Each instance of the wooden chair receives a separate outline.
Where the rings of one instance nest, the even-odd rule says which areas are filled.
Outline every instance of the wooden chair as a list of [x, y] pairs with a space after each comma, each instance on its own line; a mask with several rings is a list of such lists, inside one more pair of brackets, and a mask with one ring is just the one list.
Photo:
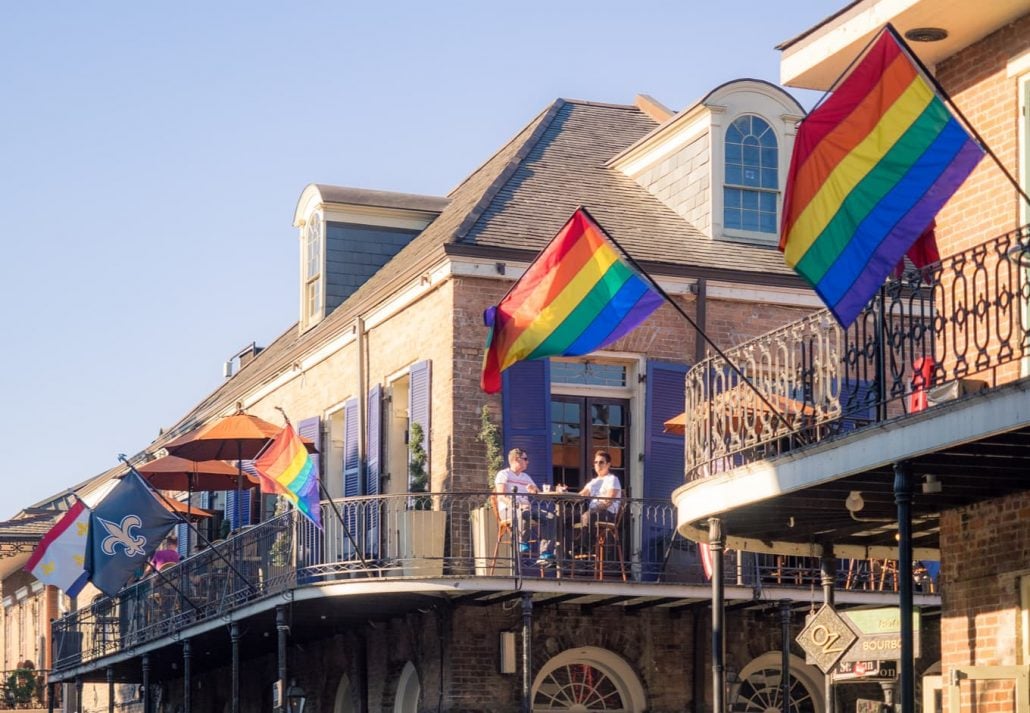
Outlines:
[[601, 581], [604, 577], [605, 552], [609, 544], [614, 546], [619, 562], [622, 580], [627, 581], [624, 552], [621, 543], [621, 527], [626, 507], [626, 499], [620, 496], [618, 512], [613, 522], [605, 521], [598, 519], [595, 524], [597, 531], [595, 550], [595, 578]]
[[515, 545], [512, 529], [512, 524], [510, 519], [501, 517], [499, 506], [499, 496], [495, 494], [489, 497], [493, 512], [498, 524], [497, 531], [497, 537], [489, 571], [490, 575], [493, 575], [496, 567], [498, 555], [502, 544], [508, 544], [514, 553]]

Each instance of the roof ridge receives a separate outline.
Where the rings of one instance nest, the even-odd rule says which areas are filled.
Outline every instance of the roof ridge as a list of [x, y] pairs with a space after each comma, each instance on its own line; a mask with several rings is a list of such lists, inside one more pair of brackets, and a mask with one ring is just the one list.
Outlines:
[[[508, 163], [482, 193], [479, 198], [453, 233], [454, 242], [461, 242], [483, 215], [501, 189], [512, 177], [525, 159], [547, 131], [557, 114], [567, 103], [564, 99], [558, 98], [536, 118], [536, 126], [522, 144]], [[508, 142], [505, 147], [512, 143]]]
[[619, 109], [640, 112], [639, 107], [629, 104], [613, 103], [571, 98], [561, 98], [560, 101], [564, 101], [565, 103], [572, 104], [605, 108]]

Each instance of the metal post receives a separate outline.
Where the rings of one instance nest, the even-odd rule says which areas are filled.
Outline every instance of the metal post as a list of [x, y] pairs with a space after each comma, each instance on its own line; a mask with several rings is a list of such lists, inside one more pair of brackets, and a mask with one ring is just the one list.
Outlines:
[[47, 686], [48, 708], [48, 713], [54, 713], [55, 705], [55, 695], [56, 685], [52, 682], [48, 681]]
[[[83, 680], [81, 676], [76, 676], [75, 681], [76, 700], [75, 705], [77, 713], [83, 713], [82, 702], [82, 698]], [[150, 713], [148, 710], [143, 713]]]
[[724, 665], [725, 655], [723, 558], [724, 544], [721, 519], [712, 517], [708, 521], [709, 529], [709, 544], [712, 563], [712, 663], [713, 689], [712, 696], [714, 713], [725, 713], [725, 672]]
[[531, 593], [522, 593], [522, 680], [521, 713], [531, 713], [532, 708], [531, 693], [532, 653], [532, 612], [533, 606]]
[[[831, 543], [823, 546], [821, 561], [821, 580], [824, 602], [826, 606], [833, 607], [835, 602], [835, 592], [834, 587], [836, 576], [836, 561]], [[825, 713], [834, 713], [834, 697], [832, 671], [825, 675], [824, 682], [824, 707]]]
[[108, 713], [114, 713], [114, 672], [113, 667], [108, 666], [106, 670], [107, 691], [108, 701]]
[[278, 665], [278, 677], [284, 690], [288, 683], [287, 657], [287, 636], [289, 629], [287, 623], [285, 606], [279, 604], [276, 608], [277, 653]]
[[230, 626], [231, 648], [231, 709], [232, 713], [239, 713], [240, 707], [239, 648], [240, 631], [238, 622], [233, 621]]
[[191, 713], [191, 690], [192, 686], [191, 679], [191, 663], [192, 655], [190, 638], [183, 641], [183, 675], [184, 679], [183, 698], [183, 713]]
[[909, 463], [901, 462], [894, 465], [895, 478], [894, 483], [895, 500], [897, 507], [899, 543], [898, 548], [898, 568], [901, 641], [901, 659], [899, 663], [899, 692], [902, 713], [914, 713], [915, 706], [914, 691], [914, 644], [912, 627], [913, 619], [912, 535], [911, 508], [913, 497], [911, 468]]
[[143, 713], [152, 713], [151, 702], [150, 679], [150, 659], [149, 654], [143, 654], [141, 662], [142, 674], [143, 702]]
[[788, 599], [780, 600], [781, 628], [781, 699], [782, 703], [780, 707], [781, 713], [791, 713], [791, 691], [790, 658], [791, 625], [792, 615], [792, 601]]

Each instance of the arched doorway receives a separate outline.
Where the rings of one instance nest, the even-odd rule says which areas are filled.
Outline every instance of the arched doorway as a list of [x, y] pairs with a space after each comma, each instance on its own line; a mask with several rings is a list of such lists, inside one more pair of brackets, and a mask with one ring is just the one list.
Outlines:
[[355, 713], [355, 709], [348, 674], [343, 674], [338, 685], [334, 701], [333, 713]]
[[399, 677], [393, 710], [393, 713], [417, 713], [421, 690], [418, 674], [412, 662], [408, 661], [405, 665]]
[[[753, 660], [741, 670], [738, 681], [732, 686], [729, 698], [731, 713], [783, 713], [781, 683], [781, 652], [768, 652]], [[815, 667], [805, 664], [804, 660], [790, 655], [790, 709], [791, 713], [824, 713], [823, 675]]]
[[607, 711], [617, 713], [634, 713], [646, 710], [646, 697], [642, 684], [630, 665], [622, 658], [610, 651], [594, 647], [582, 647], [564, 651], [551, 659], [540, 669], [532, 688], [532, 710], [536, 713], [546, 713], [572, 711]]

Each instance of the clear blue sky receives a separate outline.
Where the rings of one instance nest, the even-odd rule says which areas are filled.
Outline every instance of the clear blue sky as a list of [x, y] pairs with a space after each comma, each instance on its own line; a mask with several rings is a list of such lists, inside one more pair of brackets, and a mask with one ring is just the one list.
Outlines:
[[217, 2], [9, 3], [0, 12], [0, 232], [3, 238], [0, 314], [7, 329], [0, 379], [6, 447], [1, 518], [115, 465], [118, 452], [136, 453], [220, 383], [222, 362], [252, 340], [264, 345], [297, 320], [297, 232], [291, 225], [296, 199], [309, 182], [443, 195], [557, 96], [630, 104], [637, 93], [647, 93], [674, 109], [682, 109], [725, 81], [745, 76], [778, 81], [778, 44], [838, 9], [844, 0], [633, 3], [571, 0], [514, 2], [294, 3]]

